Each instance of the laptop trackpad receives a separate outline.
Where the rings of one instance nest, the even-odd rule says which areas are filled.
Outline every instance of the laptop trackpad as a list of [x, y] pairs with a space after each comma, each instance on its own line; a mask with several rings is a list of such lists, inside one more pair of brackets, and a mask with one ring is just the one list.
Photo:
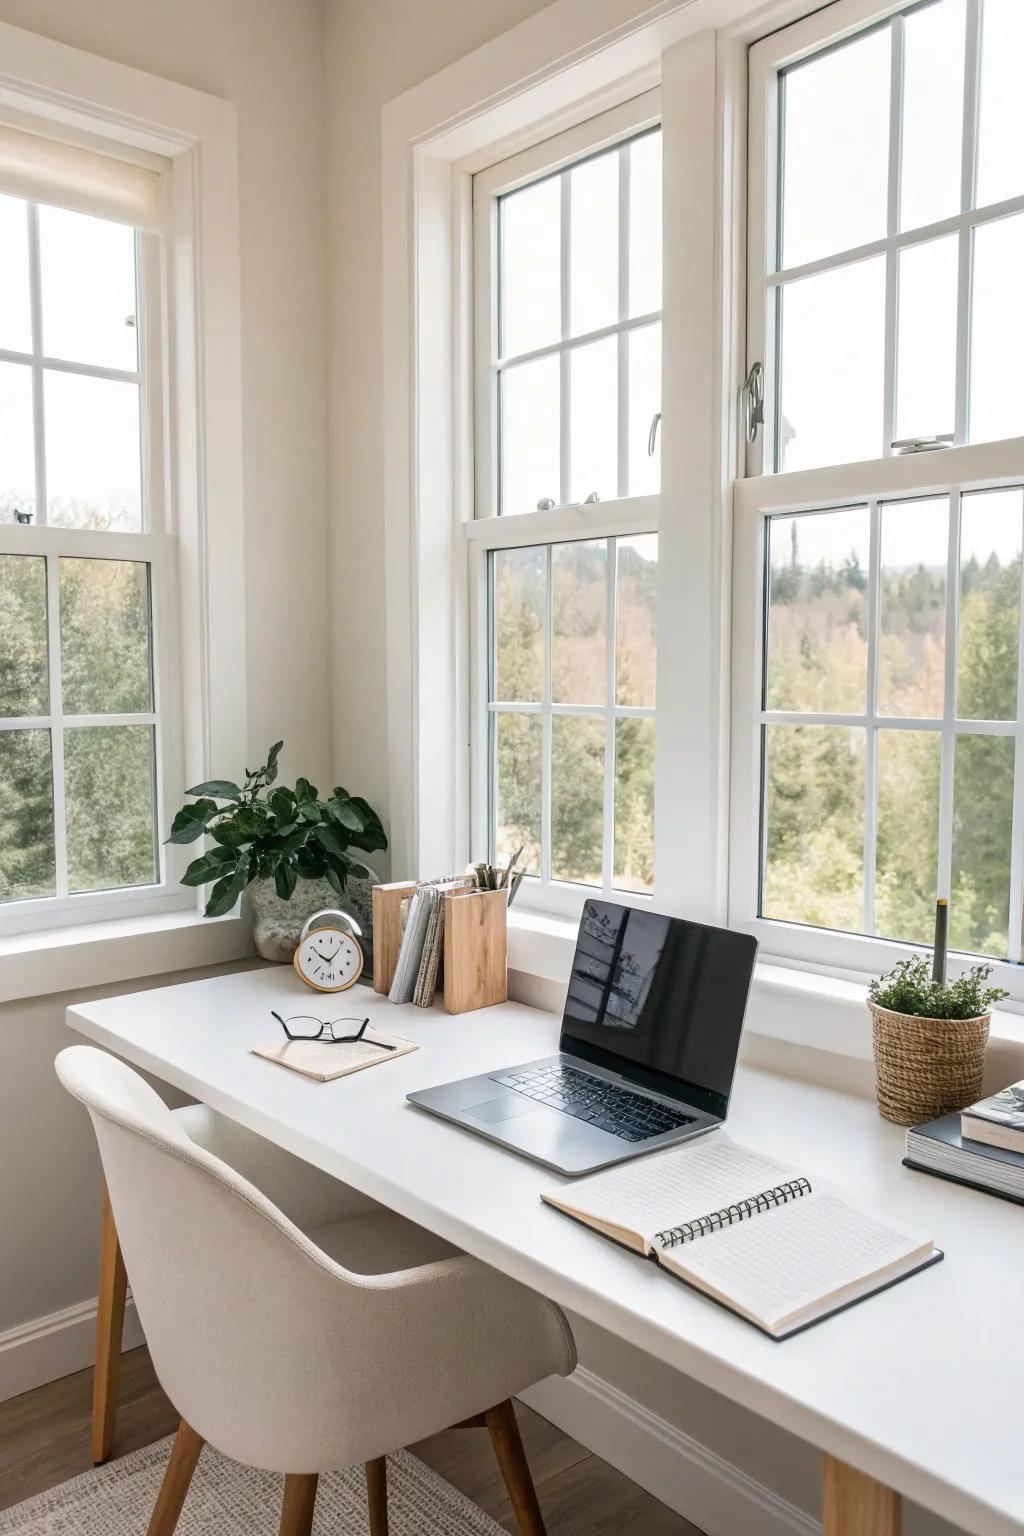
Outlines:
[[535, 1112], [542, 1107], [518, 1094], [509, 1093], [466, 1108], [461, 1112], [484, 1123], [495, 1123]]

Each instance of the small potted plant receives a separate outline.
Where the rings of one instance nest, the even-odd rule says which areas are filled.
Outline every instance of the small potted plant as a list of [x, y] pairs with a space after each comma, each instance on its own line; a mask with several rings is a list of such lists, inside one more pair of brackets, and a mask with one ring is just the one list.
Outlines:
[[[985, 1047], [989, 1031], [991, 1005], [1008, 995], [1003, 989], [985, 986], [992, 967], [979, 963], [951, 982], [935, 978], [924, 956], [899, 961], [888, 974], [870, 983], [868, 1006], [872, 1016], [876, 1093], [880, 1114], [901, 1126], [927, 1122], [977, 1101], [981, 1097]], [[944, 979], [944, 956], [939, 976]]]
[[276, 785], [277, 761], [283, 741], [271, 747], [266, 763], [257, 770], [247, 770], [243, 786], [227, 780], [209, 780], [186, 791], [192, 799], [174, 817], [168, 842], [187, 845], [205, 834], [214, 843], [188, 866], [181, 883], [195, 887], [213, 884], [204, 911], [210, 917], [228, 913], [246, 888], [250, 889], [254, 918], [254, 943], [265, 959], [290, 962], [305, 918], [321, 908], [342, 904], [353, 910], [368, 937], [372, 922], [370, 892], [378, 877], [350, 851], [371, 852], [388, 847], [379, 816], [364, 799], [337, 786], [325, 800], [305, 777], [297, 779], [294, 789]]

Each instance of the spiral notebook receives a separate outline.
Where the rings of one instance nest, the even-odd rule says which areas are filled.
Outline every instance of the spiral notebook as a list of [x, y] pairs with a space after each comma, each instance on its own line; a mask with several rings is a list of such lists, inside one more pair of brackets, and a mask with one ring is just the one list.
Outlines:
[[784, 1338], [938, 1261], [943, 1256], [930, 1238], [861, 1209], [830, 1188], [781, 1163], [743, 1147], [719, 1134], [618, 1166], [543, 1195], [545, 1202], [656, 1263], [777, 1340]]

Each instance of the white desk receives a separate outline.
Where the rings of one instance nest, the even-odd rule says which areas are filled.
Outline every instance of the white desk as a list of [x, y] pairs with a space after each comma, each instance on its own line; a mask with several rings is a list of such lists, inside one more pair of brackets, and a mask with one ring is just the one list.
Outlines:
[[[853, 1195], [929, 1231], [947, 1254], [945, 1262], [785, 1343], [775, 1343], [655, 1269], [541, 1204], [539, 1194], [558, 1177], [407, 1105], [407, 1091], [540, 1056], [557, 1047], [557, 1020], [513, 1003], [462, 1017], [389, 1004], [363, 987], [327, 1005], [336, 1013], [368, 1013], [383, 1028], [422, 1042], [423, 1049], [384, 1066], [321, 1086], [249, 1054], [249, 1047], [277, 1039], [269, 1008], [289, 1013], [312, 1000], [290, 970], [276, 967], [84, 1004], [68, 1010], [69, 1026], [704, 1384], [782, 1426], [853, 1469], [945, 1516], [976, 1536], [1024, 1534], [1024, 1482], [1017, 1355], [1024, 1289], [1024, 1210], [901, 1168], [902, 1131], [883, 1123], [869, 1101], [750, 1070], [739, 1073], [729, 1128], [736, 1139], [833, 1180]], [[857, 1524], [846, 1513], [841, 1536], [889, 1536], [898, 1527], [884, 1507]], [[872, 1495], [872, 1484], [854, 1477], [856, 1497]], [[825, 1525], [829, 1536], [841, 1534], [835, 1517]]]

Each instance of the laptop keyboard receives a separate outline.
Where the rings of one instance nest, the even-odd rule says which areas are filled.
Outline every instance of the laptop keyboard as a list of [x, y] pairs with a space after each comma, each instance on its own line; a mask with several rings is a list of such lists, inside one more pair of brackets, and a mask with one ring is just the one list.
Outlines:
[[639, 1094], [564, 1064], [553, 1064], [494, 1076], [493, 1081], [632, 1143], [645, 1140], [694, 1122], [696, 1118]]

